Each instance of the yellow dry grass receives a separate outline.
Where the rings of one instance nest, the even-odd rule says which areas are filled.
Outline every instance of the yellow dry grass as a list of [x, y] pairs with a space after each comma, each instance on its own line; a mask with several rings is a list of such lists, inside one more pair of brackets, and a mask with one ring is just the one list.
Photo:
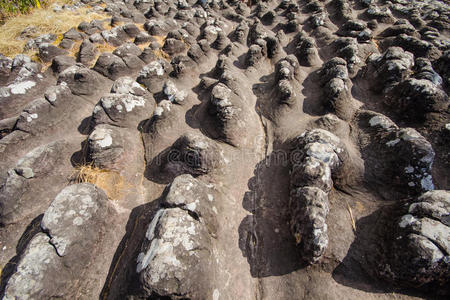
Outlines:
[[[168, 61], [170, 61], [170, 55], [165, 52], [161, 49], [156, 49], [158, 50], [154, 50], [154, 54], [159, 58], [164, 59]], [[152, 36], [161, 47], [163, 46], [165, 42], [166, 36], [161, 36], [155, 35], [153, 36]]]
[[354, 232], [355, 234], [356, 232], [356, 226], [355, 221], [354, 219], [352, 210], [350, 206], [346, 200], [347, 209], [349, 213], [351, 221], [352, 228]]
[[374, 44], [378, 51], [382, 52], [382, 50], [380, 46], [380, 40], [376, 38], [372, 38], [371, 40]]
[[83, 41], [78, 41], [74, 42], [74, 43], [72, 47], [69, 51], [69, 56], [71, 56], [75, 58], [76, 58], [80, 49], [82, 42]]
[[[74, 11], [66, 10], [59, 12], [54, 12], [50, 6], [45, 8], [37, 9], [32, 10], [29, 14], [16, 16], [9, 19], [2, 25], [0, 27], [0, 53], [7, 56], [12, 57], [20, 53], [23, 53], [23, 49], [27, 41], [19, 39], [21, 32], [28, 26], [32, 26], [37, 28], [37, 32], [32, 35], [33, 38], [46, 33], [61, 35], [73, 27], [77, 27], [83, 20], [88, 22], [95, 19], [106, 19], [108, 16], [99, 13], [89, 12], [90, 8], [85, 7]], [[33, 51], [25, 54], [33, 55]]]
[[151, 37], [155, 38], [158, 43], [162, 46], [163, 46], [166, 38], [166, 36], [158, 36], [156, 35]]
[[112, 45], [107, 43], [103, 43], [105, 44], [95, 44], [97, 51], [97, 53], [95, 57], [90, 64], [89, 67], [92, 68], [94, 67], [97, 60], [99, 56], [103, 53], [111, 53], [117, 48]]
[[154, 50], [154, 54], [159, 58], [164, 59], [168, 61], [170, 61], [170, 55], [165, 52], [161, 49], [156, 49], [158, 50]]
[[106, 52], [111, 53], [117, 48], [112, 45], [107, 43], [103, 43], [105, 44], [96, 44], [96, 47], [99, 54], [104, 53]]
[[136, 46], [142, 50], [142, 51], [150, 45], [150, 43], [143, 43], [145, 44], [140, 44]]
[[84, 164], [76, 167], [75, 172], [73, 177], [73, 181], [77, 183], [90, 183], [95, 185], [101, 189], [105, 191], [109, 199], [113, 199], [118, 200], [124, 195], [125, 189], [127, 189], [129, 184], [127, 184], [119, 172], [110, 170], [101, 169], [97, 167], [92, 164]]

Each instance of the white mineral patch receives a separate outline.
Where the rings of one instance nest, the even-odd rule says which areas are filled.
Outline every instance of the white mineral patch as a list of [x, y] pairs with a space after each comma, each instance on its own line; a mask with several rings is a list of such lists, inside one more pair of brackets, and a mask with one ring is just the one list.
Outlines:
[[149, 250], [145, 253], [141, 252], [138, 256], [137, 261], [137, 265], [136, 272], [139, 273], [147, 267], [153, 258], [155, 254], [155, 249], [158, 247], [159, 241], [158, 239], [154, 239], [151, 243]]
[[413, 129], [411, 128], [407, 128], [403, 130], [402, 131], [401, 138], [406, 141], [414, 140], [421, 137], [419, 133]]
[[411, 165], [407, 165], [409, 166], [405, 167], [405, 173], [409, 173], [407, 174], [412, 173], [414, 172], [414, 169]]
[[70, 210], [68, 211], [64, 214], [65, 219], [66, 218], [68, 218], [73, 216], [77, 213], [73, 210]]
[[112, 102], [114, 102], [111, 98], [107, 97], [105, 97], [101, 99], [102, 106], [107, 109], [112, 107], [114, 103]]
[[145, 99], [141, 97], [125, 97], [121, 99], [122, 102], [125, 106], [127, 112], [131, 112], [134, 108], [135, 107], [141, 107], [145, 106]]
[[112, 145], [112, 139], [111, 135], [110, 135], [106, 133], [105, 132], [104, 138], [100, 140], [97, 141], [97, 143], [100, 147], [104, 148]]
[[9, 87], [1, 87], [0, 90], [0, 97], [8, 97], [10, 96]]
[[38, 117], [38, 114], [36, 113], [32, 113], [34, 114], [29, 114], [26, 119], [27, 119], [27, 122], [32, 122], [34, 118], [35, 119], [39, 118]]
[[209, 194], [207, 196], [209, 201], [213, 201], [214, 199], [213, 195]]
[[112, 145], [112, 143], [111, 130], [106, 129], [102, 128], [96, 128], [91, 134], [89, 137], [89, 140], [97, 142], [95, 143], [102, 148], [108, 147]]
[[54, 245], [57, 252], [60, 256], [63, 256], [67, 253], [65, 252], [67, 247], [70, 243], [67, 239], [57, 236], [59, 237], [52, 237], [50, 241], [52, 245], [53, 244]]
[[161, 116], [164, 111], [164, 109], [160, 106], [156, 107], [156, 108], [154, 112], [154, 116]]
[[396, 145], [396, 144], [400, 142], [400, 139], [394, 139], [396, 140], [392, 140], [386, 143], [386, 144], [388, 147], [392, 147]]
[[308, 144], [305, 148], [306, 152], [309, 156], [310, 156], [322, 161], [325, 163], [330, 164], [334, 164], [338, 162], [339, 160], [336, 154], [332, 148], [329, 144], [323, 144], [316, 142]]
[[391, 122], [386, 118], [382, 116], [373, 116], [369, 121], [370, 126], [375, 127], [373, 126], [378, 126], [378, 125], [385, 129], [391, 128], [390, 127], [394, 124]]
[[165, 209], [162, 209], [158, 210], [153, 219], [149, 225], [147, 230], [146, 233], [146, 238], [150, 241], [153, 239], [155, 230], [159, 220], [165, 213], [166, 211]]
[[220, 294], [220, 292], [216, 289], [214, 289], [213, 294], [213, 300], [219, 300]]
[[202, 141], [196, 141], [195, 144], [196, 147], [203, 150], [207, 149], [208, 145], [206, 142]]
[[155, 75], [160, 76], [164, 75], [164, 70], [160, 62], [159, 61], [155, 61], [153, 62], [152, 62], [148, 65], [141, 71], [142, 75], [153, 74], [157, 74]]
[[53, 102], [55, 102], [57, 98], [57, 96], [55, 92], [53, 92], [47, 95], [47, 97], [48, 101]]
[[95, 114], [102, 110], [102, 107], [100, 105], [96, 105], [93, 110], [94, 115]]
[[430, 190], [434, 190], [434, 185], [432, 181], [432, 177], [431, 175], [427, 175], [421, 179], [421, 185], [423, 189], [428, 191]]
[[434, 153], [432, 152], [428, 154], [420, 159], [421, 162], [426, 162], [424, 163], [431, 164], [433, 162], [434, 158]]
[[79, 226], [83, 224], [83, 219], [80, 217], [76, 217], [75, 219], [74, 217], [73, 224], [74, 225], [75, 225]]
[[447, 226], [438, 221], [432, 219], [426, 218], [421, 219], [420, 233], [434, 243], [438, 245], [442, 248], [447, 252], [450, 251], [450, 232]]
[[164, 110], [167, 110], [165, 111], [170, 112], [172, 104], [171, 102], [167, 100], [164, 100], [159, 103], [158, 107], [160, 107]]
[[37, 294], [43, 287], [42, 284], [42, 280], [49, 263], [54, 259], [58, 258], [53, 248], [49, 242], [49, 238], [43, 234], [37, 234], [31, 241], [23, 257], [17, 265], [17, 270], [11, 277], [6, 288], [5, 294], [3, 299], [29, 299], [33, 295]]
[[409, 214], [405, 214], [407, 215], [402, 216], [401, 221], [400, 219], [399, 225], [401, 228], [405, 228], [407, 226], [411, 225], [412, 223], [417, 221], [417, 219], [413, 218], [415, 217]]
[[22, 82], [9, 85], [10, 90], [12, 94], [24, 94], [26, 93], [28, 89], [30, 89], [36, 85], [36, 82], [32, 81], [26, 81]]
[[432, 256], [431, 260], [432, 260], [433, 263], [435, 263], [441, 260], [443, 257], [444, 256], [438, 247], [430, 241], [426, 239], [422, 239], [418, 241], [422, 246], [424, 248], [431, 250]]
[[187, 204], [186, 207], [189, 210], [194, 212], [196, 208], [197, 204], [199, 204], [199, 200], [196, 200], [195, 202]]

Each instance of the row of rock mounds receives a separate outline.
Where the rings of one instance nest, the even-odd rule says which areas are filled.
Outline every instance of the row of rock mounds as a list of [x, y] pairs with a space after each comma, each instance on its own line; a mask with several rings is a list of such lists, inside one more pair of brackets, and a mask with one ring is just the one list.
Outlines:
[[449, 220], [450, 196], [449, 190], [433, 190], [425, 193], [402, 205], [396, 205], [397, 210], [387, 223], [388, 228], [379, 229], [386, 233], [382, 253], [378, 261], [374, 262], [375, 266], [375, 275], [403, 287], [420, 289], [437, 295], [448, 295], [449, 273], [449, 250], [450, 224]]
[[321, 129], [315, 129], [304, 133], [298, 137], [293, 142], [293, 149], [291, 153], [290, 186], [291, 193], [289, 204], [289, 209], [291, 217], [290, 225], [292, 234], [294, 235], [296, 242], [299, 246], [303, 259], [309, 263], [315, 263], [320, 259], [328, 245], [328, 239], [326, 219], [329, 212], [329, 207], [328, 194], [331, 190], [333, 186], [332, 176], [336, 177], [343, 165], [348, 159], [348, 153], [345, 146], [338, 137], [328, 131]]
[[428, 59], [421, 57], [414, 59], [414, 55], [397, 47], [391, 47], [381, 55], [373, 55], [369, 58], [366, 75], [373, 83], [372, 89], [378, 93], [380, 92], [384, 97], [384, 102], [393, 112], [396, 116], [400, 116], [403, 120], [411, 122], [419, 122], [424, 120], [429, 113], [443, 113], [447, 112], [449, 103], [448, 96], [446, 92], [448, 79], [447, 71], [442, 67], [448, 62], [448, 53], [445, 53], [440, 59], [435, 62], [435, 68], [444, 75], [445, 80], [434, 69], [432, 64]]

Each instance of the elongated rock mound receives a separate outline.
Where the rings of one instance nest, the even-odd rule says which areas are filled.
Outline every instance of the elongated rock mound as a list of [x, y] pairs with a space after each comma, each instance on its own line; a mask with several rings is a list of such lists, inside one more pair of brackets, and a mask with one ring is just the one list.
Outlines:
[[245, 299], [447, 299], [450, 295], [450, 111], [448, 94], [450, 85], [450, 3], [445, 0], [279, 0], [84, 0], [52, 9], [63, 18], [65, 10], [83, 7], [105, 18], [81, 23], [60, 36], [48, 34], [27, 40], [24, 52], [35, 51], [38, 59], [22, 54], [10, 58], [0, 54], [0, 299]]

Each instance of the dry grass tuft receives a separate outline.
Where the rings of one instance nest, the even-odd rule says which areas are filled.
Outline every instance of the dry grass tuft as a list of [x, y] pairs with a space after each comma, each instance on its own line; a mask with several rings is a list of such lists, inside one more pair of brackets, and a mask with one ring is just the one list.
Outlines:
[[372, 38], [371, 41], [372, 41], [379, 52], [382, 52], [382, 50], [380, 46], [380, 40], [376, 38]]
[[112, 53], [117, 47], [114, 46], [110, 44], [105, 42], [106, 43], [101, 44], [97, 44], [96, 47], [99, 54], [107, 52], [110, 53]]
[[168, 61], [170, 61], [170, 55], [165, 52], [161, 49], [156, 49], [158, 50], [154, 50], [154, 54], [159, 58], [164, 59]]
[[[61, 12], [54, 12], [50, 7], [32, 10], [29, 14], [22, 14], [9, 19], [2, 25], [0, 27], [0, 53], [7, 56], [12, 57], [20, 53], [23, 53], [23, 49], [27, 41], [19, 39], [21, 33], [26, 27], [31, 26], [37, 28], [37, 32], [33, 34], [33, 38], [47, 33], [61, 35], [73, 27], [77, 27], [83, 20], [88, 22], [95, 19], [106, 19], [107, 15], [97, 14], [99, 13], [89, 12], [89, 8], [85, 7], [75, 11], [64, 10]], [[32, 55], [32, 51], [25, 54]]]
[[89, 67], [92, 68], [94, 67], [96, 63], [99, 56], [103, 53], [111, 53], [118, 47], [115, 47], [112, 45], [105, 42], [106, 43], [100, 44], [95, 44], [96, 50], [97, 48], [97, 53], [95, 57], [90, 64]]
[[150, 45], [150, 43], [143, 43], [145, 44], [140, 44], [136, 46], [142, 50], [142, 51]]
[[160, 36], [154, 35], [156, 36], [151, 36], [162, 46], [163, 46], [165, 42], [166, 36]]
[[[161, 49], [156, 49], [158, 50], [154, 50], [154, 54], [159, 58], [164, 59], [168, 61], [170, 61], [170, 55], [165, 52]], [[152, 36], [155, 40], [156, 38], [157, 43], [160, 44], [161, 48], [163, 46], [165, 42], [166, 36], [160, 36], [154, 35], [156, 36]]]
[[82, 42], [83, 41], [75, 41], [72, 47], [69, 51], [68, 57], [69, 56], [71, 56], [75, 58], [76, 59], [78, 55]]
[[83, 183], [87, 182], [95, 185], [105, 191], [109, 199], [119, 199], [123, 196], [124, 192], [128, 185], [120, 174], [119, 172], [110, 170], [101, 169], [91, 164], [83, 164], [85, 165], [80, 165], [75, 168], [74, 176], [72, 176], [74, 182], [79, 183]]
[[353, 228], [354, 233], [356, 233], [356, 226], [352, 211], [351, 207], [350, 206], [346, 200], [347, 209], [349, 213], [351, 220], [352, 230]]
[[61, 42], [64, 36], [62, 33], [60, 34], [58, 34], [57, 38], [52, 44], [56, 46], [58, 46], [60, 42]]

